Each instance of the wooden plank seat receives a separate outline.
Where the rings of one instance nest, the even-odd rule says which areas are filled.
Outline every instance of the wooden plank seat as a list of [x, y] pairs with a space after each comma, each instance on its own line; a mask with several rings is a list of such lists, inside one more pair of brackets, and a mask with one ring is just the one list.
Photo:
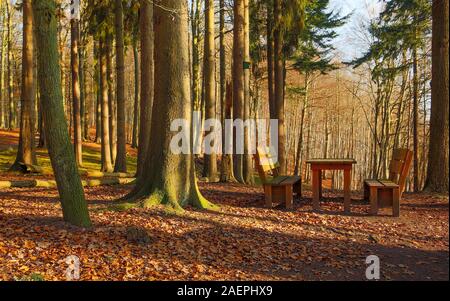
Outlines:
[[410, 169], [413, 155], [412, 151], [405, 149], [396, 149], [393, 153], [393, 157], [389, 169], [389, 179], [385, 180], [372, 179], [364, 181], [364, 198], [370, 201], [370, 207], [371, 205], [370, 213], [377, 216], [379, 208], [392, 207], [393, 212], [393, 216], [398, 217], [400, 214], [400, 201], [405, 188], [406, 179]]
[[294, 191], [301, 198], [301, 177], [297, 176], [279, 176], [279, 164], [273, 151], [272, 151], [267, 147], [258, 147], [257, 152], [255, 155], [256, 166], [263, 185], [265, 196], [265, 206], [272, 209], [275, 204], [285, 203], [286, 208], [293, 209], [293, 197]]

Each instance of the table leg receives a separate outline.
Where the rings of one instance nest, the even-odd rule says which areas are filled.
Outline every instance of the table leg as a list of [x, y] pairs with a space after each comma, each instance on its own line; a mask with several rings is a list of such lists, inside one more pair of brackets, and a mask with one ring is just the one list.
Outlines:
[[318, 171], [319, 173], [319, 198], [320, 200], [323, 196], [323, 177], [325, 173], [325, 171], [320, 170]]
[[350, 213], [351, 209], [350, 210], [351, 204], [351, 171], [350, 169], [346, 169], [345, 171], [344, 169], [344, 210], [346, 213]]
[[320, 174], [321, 174], [320, 170], [313, 169], [312, 171], [313, 181], [312, 185], [313, 187], [313, 209], [315, 210], [319, 210], [320, 208], [320, 203], [319, 205], [320, 199]]

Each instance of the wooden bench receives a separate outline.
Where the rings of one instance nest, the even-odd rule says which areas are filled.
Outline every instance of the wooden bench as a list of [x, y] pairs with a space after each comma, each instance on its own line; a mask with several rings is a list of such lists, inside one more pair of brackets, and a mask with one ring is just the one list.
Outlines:
[[[273, 151], [271, 152], [268, 147], [258, 147], [255, 156], [256, 166], [264, 188], [265, 198], [265, 204], [267, 208], [273, 208], [274, 203], [275, 204], [285, 203], [287, 209], [293, 209], [293, 197], [294, 191], [301, 198], [301, 178], [298, 176], [279, 176], [279, 164]], [[272, 177], [269, 175], [272, 174]]]
[[370, 201], [370, 207], [371, 205], [370, 213], [377, 216], [379, 207], [380, 208], [392, 207], [393, 212], [393, 216], [398, 217], [400, 214], [400, 201], [405, 188], [406, 179], [410, 169], [413, 155], [413, 152], [407, 149], [396, 149], [393, 153], [393, 157], [389, 169], [389, 179], [385, 180], [364, 180], [364, 198]]

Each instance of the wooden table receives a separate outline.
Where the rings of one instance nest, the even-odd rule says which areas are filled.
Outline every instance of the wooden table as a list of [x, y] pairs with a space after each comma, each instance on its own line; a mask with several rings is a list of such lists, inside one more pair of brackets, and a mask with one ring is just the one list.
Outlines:
[[311, 159], [306, 162], [311, 165], [312, 175], [313, 181], [312, 185], [313, 189], [313, 210], [320, 210], [320, 205], [319, 203], [322, 196], [322, 172], [328, 170], [344, 170], [344, 209], [346, 213], [350, 213], [351, 195], [351, 177], [353, 165], [357, 163], [355, 159]]

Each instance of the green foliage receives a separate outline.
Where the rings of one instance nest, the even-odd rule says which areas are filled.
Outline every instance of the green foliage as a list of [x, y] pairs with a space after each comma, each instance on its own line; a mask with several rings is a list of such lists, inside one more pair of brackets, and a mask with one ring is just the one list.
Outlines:
[[329, 0], [316, 0], [308, 2], [305, 9], [305, 25], [303, 30], [299, 35], [299, 44], [294, 55], [294, 68], [300, 72], [305, 73], [310, 73], [315, 71], [319, 71], [323, 74], [337, 68], [331, 62], [330, 53], [335, 49], [332, 44], [333, 39], [337, 37], [336, 28], [343, 26], [351, 15], [341, 17], [339, 12], [328, 11], [329, 4]]

